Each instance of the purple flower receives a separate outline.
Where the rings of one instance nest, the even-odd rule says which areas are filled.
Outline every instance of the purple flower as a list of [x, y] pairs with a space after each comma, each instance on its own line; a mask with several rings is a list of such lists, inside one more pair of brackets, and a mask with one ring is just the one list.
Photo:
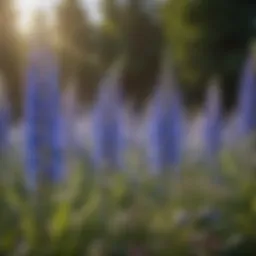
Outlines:
[[182, 146], [183, 124], [183, 111], [180, 94], [175, 86], [168, 88], [168, 79], [166, 79], [166, 74], [162, 82], [156, 92], [151, 103], [151, 109], [149, 114], [148, 131], [148, 153], [151, 166], [154, 172], [162, 171], [167, 168], [173, 167], [177, 168], [181, 161], [182, 153]]
[[7, 99], [7, 97], [3, 82], [2, 80], [0, 83], [0, 154], [4, 154], [8, 149], [9, 143], [9, 132], [11, 127], [10, 126], [10, 105]]
[[205, 142], [205, 146], [207, 157], [208, 159], [212, 160], [216, 160], [217, 154], [219, 153], [221, 146], [222, 121], [222, 108], [220, 91], [217, 85], [215, 79], [210, 86], [207, 95], [205, 110]]
[[123, 168], [124, 140], [124, 108], [123, 108], [121, 92], [118, 82], [118, 75], [115, 71], [107, 76], [100, 85], [99, 94], [93, 110], [93, 128], [94, 148], [93, 155], [94, 161], [96, 168], [100, 169], [104, 167], [108, 166], [108, 168]]
[[76, 139], [75, 127], [76, 121], [76, 97], [75, 84], [73, 83], [71, 84], [70, 84], [65, 93], [63, 99], [63, 109], [64, 111], [62, 112], [63, 116], [63, 134], [65, 147], [65, 151], [68, 153], [75, 153], [78, 148], [77, 142]]
[[255, 112], [256, 106], [256, 91], [255, 62], [252, 55], [247, 60], [245, 64], [243, 72], [241, 76], [240, 85], [240, 89], [238, 105], [239, 125], [239, 132], [243, 135], [249, 135], [256, 130], [256, 116]]
[[47, 46], [36, 49], [32, 49], [29, 59], [27, 74], [27, 84], [25, 98], [25, 112], [26, 146], [26, 176], [31, 186], [36, 186], [39, 177], [43, 177], [48, 180], [55, 181], [59, 180], [62, 177], [63, 163], [61, 144], [61, 123], [60, 100], [58, 73], [58, 68], [56, 59], [50, 47]]

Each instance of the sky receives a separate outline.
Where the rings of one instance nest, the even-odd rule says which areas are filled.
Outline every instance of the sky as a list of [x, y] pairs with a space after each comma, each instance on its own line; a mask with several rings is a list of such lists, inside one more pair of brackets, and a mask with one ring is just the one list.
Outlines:
[[[19, 16], [19, 25], [21, 29], [22, 30], [26, 30], [29, 28], [31, 19], [33, 17], [33, 13], [37, 10], [39, 9], [45, 11], [51, 15], [53, 8], [60, 0], [16, 0], [16, 6]], [[99, 0], [81, 0], [85, 5], [87, 9], [91, 18], [97, 20], [99, 19], [99, 15], [98, 8]]]

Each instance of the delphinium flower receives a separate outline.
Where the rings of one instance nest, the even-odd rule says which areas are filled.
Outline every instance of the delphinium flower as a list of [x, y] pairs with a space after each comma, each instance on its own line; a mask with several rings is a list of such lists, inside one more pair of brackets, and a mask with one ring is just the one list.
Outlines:
[[30, 186], [36, 186], [41, 178], [48, 181], [57, 181], [61, 178], [63, 169], [63, 161], [61, 137], [61, 116], [60, 103], [59, 80], [57, 60], [50, 45], [37, 39], [30, 49], [30, 53], [28, 59], [28, 66], [26, 82], [25, 103], [25, 123], [26, 145], [26, 177], [28, 180]]
[[76, 91], [75, 89], [76, 83], [72, 81], [71, 80], [67, 88], [64, 93], [62, 102], [63, 104], [63, 113], [62, 111], [63, 117], [63, 121], [64, 129], [63, 127], [64, 132], [65, 150], [69, 155], [69, 153], [73, 154], [75, 153], [77, 148], [76, 133], [75, 129], [76, 127]]
[[218, 81], [215, 79], [211, 81], [207, 94], [205, 110], [205, 145], [207, 160], [212, 164], [216, 163], [221, 148], [222, 136], [222, 130], [223, 126], [222, 119], [222, 108], [220, 90], [218, 86]]
[[151, 103], [151, 110], [149, 114], [148, 126], [149, 132], [148, 142], [149, 140], [148, 151], [151, 168], [153, 172], [158, 173], [170, 168], [178, 169], [181, 161], [182, 152], [183, 114], [183, 110], [180, 95], [173, 80], [170, 79], [170, 75], [166, 69], [161, 80], [156, 92]]
[[246, 62], [241, 76], [240, 83], [240, 90], [239, 94], [237, 114], [238, 114], [238, 119], [239, 131], [242, 136], [247, 136], [252, 134], [256, 129], [256, 116], [255, 112], [256, 106], [256, 85], [255, 66], [255, 62], [254, 58], [251, 54]]
[[5, 153], [9, 152], [8, 151], [10, 130], [11, 129], [10, 124], [10, 106], [9, 102], [7, 98], [5, 86], [4, 81], [2, 77], [0, 77], [0, 155], [4, 157]]
[[93, 131], [94, 143], [93, 156], [95, 165], [98, 170], [103, 168], [107, 168], [118, 169], [123, 168], [124, 154], [124, 109], [122, 99], [121, 91], [119, 82], [120, 71], [116, 69], [110, 71], [100, 84], [98, 97], [95, 104], [93, 111]]

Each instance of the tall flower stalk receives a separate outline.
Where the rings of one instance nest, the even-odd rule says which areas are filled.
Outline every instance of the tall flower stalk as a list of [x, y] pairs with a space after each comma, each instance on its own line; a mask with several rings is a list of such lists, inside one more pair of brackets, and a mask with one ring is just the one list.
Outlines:
[[121, 91], [119, 82], [120, 72], [115, 66], [113, 70], [110, 71], [100, 84], [98, 97], [93, 110], [93, 125], [92, 123], [94, 144], [93, 153], [93, 159], [96, 170], [100, 174], [97, 178], [100, 184], [102, 199], [100, 212], [104, 221], [109, 212], [108, 198], [109, 194], [109, 174], [113, 173], [113, 171], [121, 170], [124, 166], [124, 115]]
[[37, 44], [31, 49], [28, 61], [28, 66], [26, 82], [25, 109], [26, 144], [26, 176], [30, 185], [32, 186], [36, 186], [38, 182], [45, 180], [50, 181], [59, 181], [62, 176], [63, 166], [62, 146], [61, 137], [61, 121], [60, 100], [58, 67], [56, 58], [50, 46], [46, 44]]
[[10, 128], [11, 130], [10, 121], [10, 106], [9, 102], [7, 98], [5, 86], [4, 81], [2, 77], [0, 77], [0, 155], [4, 157], [5, 154], [7, 153], [10, 141]]
[[255, 112], [256, 106], [256, 84], [255, 63], [255, 59], [253, 55], [250, 55], [246, 62], [244, 67], [243, 70], [240, 81], [240, 90], [238, 102], [238, 117], [239, 131], [242, 136], [247, 136], [252, 134], [256, 129], [256, 116]]
[[76, 121], [76, 92], [75, 88], [76, 84], [75, 83], [71, 81], [68, 86], [64, 94], [63, 101], [62, 100], [63, 106], [63, 113], [62, 111], [63, 117], [64, 133], [65, 147], [65, 151], [68, 153], [74, 154], [76, 151], [77, 145], [75, 129]]
[[222, 116], [222, 110], [221, 97], [220, 90], [218, 86], [218, 81], [215, 79], [211, 81], [211, 82], [207, 93], [205, 111], [205, 146], [207, 157], [208, 160], [213, 164], [217, 162], [218, 155], [221, 149], [222, 141], [222, 137], [221, 139], [223, 125]]
[[181, 161], [182, 153], [183, 114], [183, 110], [179, 93], [173, 79], [166, 68], [165, 69], [160, 81], [160, 84], [153, 98], [152, 103], [151, 110], [149, 114], [149, 120], [148, 127], [149, 135], [148, 139], [149, 143], [148, 148], [148, 153], [151, 166], [150, 166], [154, 173], [162, 172], [167, 169], [178, 169]]
[[111, 70], [107, 77], [103, 79], [102, 83], [100, 83], [99, 93], [93, 111], [93, 126], [94, 148], [93, 156], [95, 165], [98, 170], [108, 168], [118, 169], [123, 168], [124, 154], [124, 119], [124, 111], [120, 86], [119, 81], [119, 70], [115, 69], [116, 70]]

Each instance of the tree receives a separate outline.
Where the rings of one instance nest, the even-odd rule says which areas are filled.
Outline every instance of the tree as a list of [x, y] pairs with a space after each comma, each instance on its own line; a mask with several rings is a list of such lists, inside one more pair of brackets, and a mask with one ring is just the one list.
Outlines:
[[117, 57], [118, 59], [122, 53], [123, 49], [122, 26], [122, 16], [123, 10], [117, 0], [101, 0], [101, 8], [103, 19], [99, 26], [99, 34], [98, 41], [99, 43], [98, 48], [101, 62], [104, 69], [108, 68], [112, 63], [116, 61]]
[[223, 90], [224, 90], [226, 106], [232, 105], [234, 101], [234, 96], [238, 82], [241, 66], [245, 59], [250, 42], [255, 34], [255, 14], [256, 8], [250, 1], [236, 0], [235, 1], [229, 0], [222, 1], [220, 0], [196, 0], [191, 9], [190, 16], [191, 22], [200, 28], [202, 32], [202, 42], [205, 61], [200, 61], [201, 67], [207, 63], [206, 74], [217, 73], [221, 75], [224, 85]]
[[7, 88], [9, 98], [11, 100], [13, 107], [13, 113], [16, 117], [20, 114], [21, 110], [21, 52], [22, 48], [21, 39], [16, 26], [16, 15], [14, 7], [14, 0], [2, 0], [0, 3], [0, 32], [1, 36], [0, 41], [0, 69], [4, 76]]
[[[198, 60], [202, 58], [201, 45], [201, 33], [200, 29], [188, 20], [188, 14], [191, 7], [191, 1], [187, 0], [166, 0], [162, 6], [161, 10], [162, 18], [162, 22], [165, 38], [166, 47], [171, 57], [171, 61], [173, 64], [176, 71], [175, 73], [186, 97], [187, 102], [194, 97], [194, 91], [196, 91], [204, 81], [204, 73], [199, 65]], [[202, 86], [199, 91], [202, 92]], [[196, 100], [198, 102], [198, 96]]]
[[91, 39], [92, 33], [90, 24], [87, 18], [86, 11], [79, 0], [63, 0], [58, 7], [57, 12], [57, 23], [58, 45], [62, 67], [62, 74], [63, 82], [67, 82], [71, 79], [76, 79], [78, 86], [79, 97], [84, 100], [90, 98], [90, 94], [94, 79], [93, 56], [91, 53]]
[[224, 99], [226, 107], [233, 105], [235, 97], [236, 88], [238, 77], [242, 62], [244, 60], [250, 40], [255, 33], [255, 8], [250, 2], [241, 0], [196, 0], [192, 1], [188, 0], [166, 0], [163, 6], [163, 22], [167, 41], [171, 49], [175, 63], [178, 68], [179, 77], [185, 87], [185, 91], [192, 102], [197, 102], [202, 99], [208, 79], [213, 75], [217, 74], [220, 75], [222, 82], [222, 89], [224, 92]]
[[148, 2], [144, 0], [129, 0], [124, 11], [123, 30], [122, 28], [123, 34], [124, 50], [126, 57], [126, 62], [124, 74], [124, 84], [128, 97], [135, 100], [136, 105], [140, 106], [148, 96], [152, 90], [152, 89], [155, 84], [158, 71], [162, 45], [162, 34], [160, 24], [156, 22], [151, 12], [145, 11], [145, 4]]

